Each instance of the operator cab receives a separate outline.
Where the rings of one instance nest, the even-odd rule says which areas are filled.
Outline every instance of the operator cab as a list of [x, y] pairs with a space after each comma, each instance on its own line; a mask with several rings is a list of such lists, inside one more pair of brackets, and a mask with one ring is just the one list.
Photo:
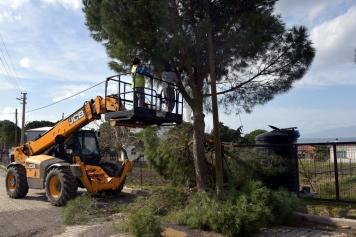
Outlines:
[[75, 163], [74, 157], [79, 156], [81, 161], [88, 165], [98, 165], [101, 159], [101, 155], [98, 141], [95, 132], [92, 130], [80, 130], [72, 135], [67, 141], [67, 142], [63, 144], [63, 148], [62, 152], [60, 147], [57, 151], [58, 152], [57, 157], [60, 157], [65, 160], [71, 163]]
[[[154, 77], [150, 77], [149, 85], [149, 87], [145, 87], [144, 95], [145, 99], [144, 107], [139, 107], [135, 106], [137, 103], [137, 98], [135, 88], [132, 88], [132, 84], [126, 81], [131, 81], [131, 76], [128, 74], [122, 74], [108, 77], [106, 81], [105, 96], [106, 98], [110, 97], [118, 99], [120, 106], [118, 107], [118, 111], [105, 111], [105, 120], [109, 122], [113, 126], [137, 127], [141, 127], [143, 128], [150, 125], [169, 126], [182, 123], [183, 113], [183, 96], [180, 94], [176, 85], [169, 83], [173, 90], [169, 93], [174, 93], [175, 98], [168, 101], [164, 99], [162, 85], [167, 82], [164, 82], [160, 79]], [[108, 88], [117, 88], [117, 93], [108, 95]], [[172, 111], [167, 110], [169, 102], [175, 105]]]

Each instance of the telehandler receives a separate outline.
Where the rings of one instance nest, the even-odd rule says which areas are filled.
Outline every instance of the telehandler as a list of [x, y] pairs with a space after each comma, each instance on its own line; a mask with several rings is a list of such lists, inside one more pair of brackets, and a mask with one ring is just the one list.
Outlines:
[[[136, 99], [134, 95], [135, 89], [131, 89], [131, 85], [120, 78], [126, 74], [122, 74], [106, 78], [105, 97], [97, 96], [90, 101], [85, 102], [83, 106], [68, 117], [61, 121], [48, 131], [34, 141], [30, 141], [14, 149], [14, 153], [11, 157], [11, 163], [7, 166], [6, 189], [10, 198], [24, 198], [27, 194], [29, 189], [45, 189], [48, 200], [52, 205], [61, 206], [76, 195], [78, 187], [85, 188], [90, 194], [107, 193], [116, 196], [122, 191], [127, 173], [133, 169], [133, 162], [126, 159], [120, 168], [111, 162], [101, 162], [101, 155], [95, 131], [90, 130], [80, 130], [86, 125], [95, 120], [101, 119], [101, 115], [105, 115], [105, 119], [113, 126], [140, 127], [144, 128], [149, 125], [167, 125], [178, 124], [182, 122], [182, 101], [176, 89], [177, 96], [175, 102], [177, 107], [175, 112], [168, 112], [162, 111], [162, 96], [153, 89], [153, 82], [150, 88], [144, 88], [150, 92], [146, 96], [147, 103], [145, 108], [137, 108], [133, 106]], [[117, 94], [106, 95], [110, 83], [114, 83], [118, 90]], [[150, 80], [161, 80], [155, 77]], [[177, 112], [180, 107], [180, 113]]]

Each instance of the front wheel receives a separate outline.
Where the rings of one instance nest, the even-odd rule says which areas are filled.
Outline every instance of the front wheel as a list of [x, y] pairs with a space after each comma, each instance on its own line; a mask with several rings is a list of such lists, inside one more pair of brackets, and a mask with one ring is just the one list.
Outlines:
[[13, 166], [9, 168], [6, 176], [6, 186], [7, 194], [8, 194], [10, 198], [22, 198], [26, 196], [28, 192], [29, 187], [28, 186], [25, 167], [18, 165], [17, 166]]
[[57, 168], [57, 167], [50, 170], [47, 175], [46, 179], [45, 184], [46, 195], [50, 203], [55, 206], [61, 206], [65, 204], [68, 200], [74, 197], [77, 190], [77, 180], [72, 174], [70, 169], [66, 167]]

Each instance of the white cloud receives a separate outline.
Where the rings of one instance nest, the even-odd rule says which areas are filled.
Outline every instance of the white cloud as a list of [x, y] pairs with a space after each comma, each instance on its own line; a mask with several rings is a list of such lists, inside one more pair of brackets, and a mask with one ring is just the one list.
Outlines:
[[[2, 112], [1, 114], [0, 112], [0, 120], [3, 121], [1, 120], [6, 120], [13, 121], [15, 117], [15, 110], [17, 109], [9, 107], [5, 107]], [[19, 109], [18, 108], [18, 113], [22, 113], [19, 111], [23, 111]]]
[[296, 82], [294, 85], [295, 88], [299, 88], [311, 86], [318, 86], [316, 87], [322, 86], [345, 85], [356, 85], [356, 81], [354, 80], [355, 76], [355, 64], [350, 62], [349, 64], [342, 65], [338, 65], [326, 67], [320, 67], [312, 66], [310, 71], [301, 80]]
[[307, 19], [308, 17], [309, 21], [311, 21], [315, 19], [321, 14], [323, 13], [326, 7], [324, 4], [319, 4], [317, 5], [312, 8], [311, 9], [309, 13], [308, 11]]
[[53, 5], [60, 4], [66, 8], [67, 9], [77, 10], [77, 9], [81, 8], [82, 4], [81, 0], [40, 0], [43, 2], [47, 4]]
[[276, 13], [281, 13], [283, 17], [287, 19], [287, 24], [289, 20], [294, 23], [297, 22], [301, 22], [309, 26], [319, 22], [319, 23], [332, 18], [336, 16], [329, 14], [332, 12], [334, 13], [337, 7], [349, 4], [353, 4], [353, 0], [332, 0], [334, 1], [316, 0], [311, 1], [309, 0], [297, 0], [299, 1], [291, 0], [285, 0], [276, 2], [275, 9]]
[[5, 11], [2, 13], [0, 13], [0, 24], [3, 20], [7, 20], [9, 22], [14, 22], [15, 20], [18, 21], [22, 20], [22, 19], [20, 14], [16, 15], [12, 15], [14, 14], [10, 11]]
[[22, 20], [21, 14], [16, 15], [18, 16], [14, 16], [14, 19], [18, 21]]
[[12, 15], [12, 13], [10, 12], [4, 12], [3, 14], [4, 18], [11, 22], [13, 22], [14, 21]]
[[16, 9], [26, 3], [30, 1], [28, 0], [0, 0], [0, 6], [6, 7], [10, 7], [14, 9]]
[[113, 93], [118, 91], [118, 86], [116, 85], [109, 85], [107, 89], [108, 89], [109, 92]]
[[315, 62], [319, 65], [328, 67], [332, 65], [338, 65], [353, 62], [354, 58], [354, 50], [356, 47], [356, 41], [354, 40], [356, 37], [356, 31], [353, 29], [356, 29], [356, 7], [351, 7], [346, 13], [331, 20], [325, 22], [320, 25], [316, 26], [311, 32], [311, 38], [317, 50], [316, 55]]
[[23, 58], [20, 62], [21, 67], [23, 67], [27, 68], [31, 67], [32, 62], [29, 58], [25, 57], [26, 58]]
[[[74, 86], [66, 85], [67, 86], [63, 86], [60, 88], [57, 87], [53, 92], [58, 95], [58, 94], [61, 96], [54, 97], [52, 100], [55, 102], [57, 102], [73, 96], [74, 98], [74, 94], [76, 97], [79, 96], [83, 97], [85, 94], [81, 91], [83, 91], [89, 88], [91, 86], [85, 85], [79, 85]], [[52, 92], [51, 88], [49, 91]]]

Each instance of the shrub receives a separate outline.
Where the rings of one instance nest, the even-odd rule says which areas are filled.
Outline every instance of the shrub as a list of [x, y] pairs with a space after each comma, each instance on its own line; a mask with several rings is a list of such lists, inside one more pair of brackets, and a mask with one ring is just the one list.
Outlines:
[[87, 215], [98, 211], [98, 207], [96, 199], [95, 199], [88, 194], [84, 193], [71, 200], [69, 200], [62, 210], [63, 218], [63, 223], [67, 225], [71, 225], [80, 224], [86, 222], [88, 219]]
[[280, 224], [293, 217], [293, 212], [297, 207], [298, 200], [295, 196], [282, 189], [275, 191], [270, 190], [262, 186], [261, 182], [256, 182], [251, 182], [238, 191], [229, 190], [220, 195], [222, 198], [217, 197], [214, 193], [207, 193], [199, 192], [190, 199], [188, 204], [177, 216], [177, 223], [187, 225], [192, 228], [212, 230], [227, 236], [234, 236], [238, 235], [245, 236], [258, 232], [260, 228]]
[[160, 187], [154, 189], [150, 191], [149, 195], [145, 197], [138, 197], [134, 202], [127, 206], [125, 211], [129, 213], [129, 219], [123, 223], [121, 227], [122, 230], [130, 233], [136, 237], [144, 236], [147, 237], [155, 237], [159, 236], [162, 231], [160, 224], [161, 224], [160, 217], [168, 215], [182, 208], [184, 208], [188, 198], [187, 194], [180, 188], [170, 187], [166, 187], [164, 188]]
[[162, 231], [159, 220], [150, 210], [146, 209], [141, 209], [137, 211], [138, 212], [132, 214], [129, 218], [129, 219], [123, 222], [121, 227], [123, 231], [128, 232], [136, 237], [155, 237], [159, 236]]
[[127, 208], [129, 212], [134, 213], [140, 209], [144, 209], [157, 215], [164, 216], [170, 213], [170, 212], [184, 208], [188, 199], [188, 195], [180, 188], [172, 187], [167, 187], [163, 188], [159, 187], [151, 190], [148, 196], [144, 197], [140, 197], [136, 199], [134, 203], [130, 204]]

